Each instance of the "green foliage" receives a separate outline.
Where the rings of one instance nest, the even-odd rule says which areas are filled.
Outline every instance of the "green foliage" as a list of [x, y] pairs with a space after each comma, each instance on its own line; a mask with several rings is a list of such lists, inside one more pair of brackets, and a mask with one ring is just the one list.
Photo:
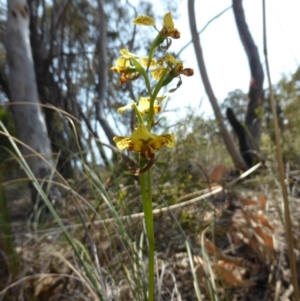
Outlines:
[[239, 89], [236, 90], [228, 93], [228, 95], [223, 102], [221, 106], [222, 111], [224, 117], [227, 108], [230, 107], [233, 109], [238, 120], [243, 121], [245, 118], [245, 114], [247, 109], [248, 101], [248, 95]]
[[[4, 107], [0, 107], [0, 121], [4, 124], [11, 136], [16, 137], [17, 137], [17, 131], [16, 126], [13, 115], [10, 113], [8, 109]], [[6, 136], [0, 134], [0, 163], [10, 156], [7, 151], [7, 149], [12, 151], [14, 149]]]
[[180, 202], [180, 198], [187, 194], [206, 188], [209, 181], [208, 176], [213, 167], [219, 164], [231, 166], [231, 160], [227, 152], [217, 127], [216, 120], [207, 120], [202, 117], [192, 113], [171, 128], [176, 134], [176, 144], [174, 150], [162, 150], [154, 169], [153, 173], [155, 186], [159, 191], [159, 193], [153, 193], [153, 198], [155, 203], [161, 205], [166, 205], [162, 201], [162, 196], [169, 205], [172, 205]]

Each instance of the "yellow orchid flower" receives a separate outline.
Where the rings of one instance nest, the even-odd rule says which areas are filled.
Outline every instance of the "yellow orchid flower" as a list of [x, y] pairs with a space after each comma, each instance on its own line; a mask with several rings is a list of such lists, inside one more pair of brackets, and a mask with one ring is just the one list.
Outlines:
[[[191, 76], [194, 74], [194, 70], [190, 68], [185, 68], [183, 67], [183, 63], [181, 61], [177, 61], [172, 54], [167, 54], [162, 58], [158, 60], [158, 65], [160, 65], [160, 67], [150, 72], [152, 76], [155, 80], [159, 80], [166, 69], [167, 68], [169, 68], [170, 72], [168, 82], [174, 78], [182, 74], [186, 76]], [[167, 67], [163, 67], [164, 63], [168, 65]]]
[[121, 74], [120, 83], [122, 84], [126, 82], [127, 80], [132, 81], [140, 77], [140, 75], [137, 71], [135, 67], [136, 66], [131, 65], [130, 58], [137, 58], [139, 57], [130, 52], [126, 49], [121, 49], [120, 51], [122, 55], [122, 56], [117, 59], [116, 66], [114, 66], [110, 69], [112, 70], [120, 74]]
[[132, 134], [131, 137], [114, 137], [113, 139], [117, 146], [120, 150], [129, 149], [127, 150], [138, 152], [143, 154], [147, 159], [151, 159], [155, 156], [154, 151], [159, 149], [165, 146], [173, 149], [175, 143], [175, 139], [174, 135], [170, 134], [157, 135], [149, 132], [147, 128], [144, 124], [140, 124]]
[[190, 68], [183, 68], [183, 64], [181, 61], [177, 61], [172, 54], [168, 54], [164, 56], [160, 61], [162, 60], [168, 64], [172, 66], [174, 66], [174, 68], [172, 71], [174, 75], [178, 75], [182, 74], [187, 76], [191, 76], [194, 74], [194, 70]]
[[130, 60], [127, 59], [123, 57], [120, 57], [117, 59], [116, 66], [114, 66], [110, 69], [118, 73], [123, 73], [127, 71], [127, 69], [134, 68], [134, 66], [131, 66]]
[[[128, 109], [133, 109], [135, 104], [142, 117], [143, 116], [149, 112], [150, 104], [150, 98], [142, 97], [139, 100], [138, 106], [133, 100], [132, 103], [122, 107], [118, 108], [118, 113], [121, 114]], [[155, 104], [154, 105], [154, 113], [155, 115], [159, 113], [161, 109], [161, 105]], [[156, 97], [156, 100], [160, 102], [162, 102], [165, 98], [166, 100], [166, 96], [159, 96], [161, 97]]]
[[174, 24], [172, 16], [170, 12], [164, 16], [164, 25], [162, 30], [162, 34], [164, 38], [171, 37], [175, 39], [179, 39], [180, 37], [180, 33], [174, 26]]
[[[165, 38], [170, 37], [176, 39], [180, 38], [180, 33], [174, 26], [174, 24], [172, 16], [170, 12], [164, 16], [164, 21], [163, 28], [161, 32], [164, 39]], [[136, 25], [151, 26], [155, 26], [155, 20], [149, 16], [145, 15], [140, 15], [132, 21]]]

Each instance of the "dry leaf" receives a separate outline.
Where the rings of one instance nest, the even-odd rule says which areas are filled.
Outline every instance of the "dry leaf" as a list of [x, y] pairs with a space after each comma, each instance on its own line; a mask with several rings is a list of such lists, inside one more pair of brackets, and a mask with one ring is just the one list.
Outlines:
[[247, 212], [242, 209], [241, 210], [241, 211], [243, 215], [243, 216], [246, 221], [248, 225], [251, 225], [251, 219], [250, 216], [251, 218], [251, 213], [249, 212]]
[[264, 245], [268, 248], [273, 251], [275, 251], [274, 248], [273, 237], [264, 232], [262, 228], [260, 227], [258, 227], [254, 229], [255, 233], [262, 239]]
[[248, 265], [247, 261], [245, 259], [237, 257], [230, 256], [228, 255], [224, 255], [223, 253], [222, 260], [225, 263], [223, 264], [235, 265], [233, 266], [242, 268], [246, 266], [247, 265]]
[[216, 274], [217, 275], [223, 279], [225, 285], [229, 286], [240, 287], [249, 287], [254, 286], [255, 282], [251, 280], [247, 280], [243, 279], [239, 269], [230, 270], [227, 268], [221, 263], [218, 263], [213, 265], [213, 269]]
[[260, 209], [264, 211], [266, 207], [266, 197], [263, 195], [259, 195], [259, 197]]
[[266, 227], [271, 230], [274, 230], [274, 228], [269, 222], [267, 218], [267, 217], [262, 214], [260, 214], [257, 216], [260, 223], [262, 225]]
[[251, 233], [246, 232], [244, 229], [240, 228], [239, 231], [243, 234], [244, 238], [244, 243], [246, 243], [252, 250], [256, 252], [257, 255], [261, 258], [265, 259], [265, 255], [264, 257], [259, 247], [260, 246], [258, 242], [256, 237], [253, 234], [253, 232]]
[[257, 205], [257, 202], [255, 200], [251, 200], [241, 199], [239, 200], [242, 205], [245, 206], [250, 206]]
[[219, 182], [222, 178], [225, 172], [227, 172], [228, 169], [223, 165], [219, 165], [215, 166], [212, 170], [209, 175], [210, 180], [214, 182]]
[[205, 249], [207, 250], [210, 255], [215, 255], [218, 259], [219, 257], [221, 252], [218, 249], [209, 239], [205, 239]]

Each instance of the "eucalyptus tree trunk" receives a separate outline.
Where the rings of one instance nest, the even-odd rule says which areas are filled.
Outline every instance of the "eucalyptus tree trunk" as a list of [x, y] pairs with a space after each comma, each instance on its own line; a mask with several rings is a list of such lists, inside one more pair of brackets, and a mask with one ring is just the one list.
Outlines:
[[104, 2], [106, 1], [101, 0], [97, 0], [99, 13], [99, 30], [98, 49], [99, 53], [98, 60], [99, 67], [98, 68], [98, 81], [97, 90], [99, 99], [95, 103], [96, 113], [96, 117], [103, 129], [110, 143], [110, 144], [114, 145], [113, 137], [115, 136], [114, 130], [110, 125], [105, 112], [105, 104], [107, 96], [108, 72], [108, 68], [107, 59], [108, 61], [107, 52], [107, 43], [106, 39], [107, 31], [107, 17], [104, 10]]
[[249, 88], [248, 97], [249, 100], [244, 124], [236, 119], [233, 109], [228, 108], [227, 112], [227, 116], [239, 140], [240, 150], [249, 168], [256, 162], [263, 162], [263, 159], [260, 153], [260, 147], [259, 147], [262, 129], [262, 106], [264, 95], [263, 85], [264, 77], [263, 67], [260, 61], [259, 53], [251, 34], [247, 24], [243, 7], [242, 0], [232, 0], [232, 6], [236, 24], [240, 38], [247, 56], [251, 74], [251, 80]]
[[34, 174], [38, 178], [44, 178], [49, 174], [50, 170], [49, 164], [40, 158], [37, 153], [45, 158], [48, 162], [52, 164], [51, 150], [50, 141], [48, 136], [44, 119], [39, 103], [34, 66], [31, 49], [29, 35], [29, 10], [26, 0], [8, 0], [8, 13], [5, 44], [9, 69], [9, 81], [10, 99], [13, 105], [12, 108], [17, 127], [19, 139], [29, 147], [22, 146], [21, 151]]

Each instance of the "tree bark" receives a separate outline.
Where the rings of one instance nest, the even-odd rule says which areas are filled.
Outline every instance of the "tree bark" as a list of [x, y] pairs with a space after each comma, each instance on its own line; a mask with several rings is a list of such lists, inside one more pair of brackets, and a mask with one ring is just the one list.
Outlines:
[[219, 126], [223, 140], [228, 151], [233, 161], [236, 168], [242, 169], [246, 169], [246, 165], [241, 155], [235, 145], [232, 137], [228, 131], [225, 125], [223, 115], [222, 117], [221, 111], [214, 93], [207, 73], [202, 50], [196, 24], [194, 8], [194, 0], [188, 0], [189, 21], [192, 38], [198, 65], [204, 86], [215, 115], [218, 121]]
[[102, 127], [110, 143], [114, 145], [113, 137], [116, 136], [108, 121], [104, 111], [104, 105], [106, 100], [107, 94], [108, 69], [107, 58], [107, 43], [106, 39], [107, 33], [107, 18], [104, 11], [104, 4], [103, 0], [98, 0], [99, 18], [99, 28], [98, 51], [99, 54], [98, 59], [98, 83], [97, 87], [98, 93], [98, 100], [95, 101], [96, 115], [97, 119]]
[[[12, 109], [16, 122], [18, 133], [20, 140], [46, 159], [47, 162], [53, 163], [51, 153], [50, 141], [48, 136], [44, 119], [39, 103], [34, 66], [29, 37], [29, 11], [26, 0], [8, 0], [8, 14], [5, 45], [7, 53], [7, 57], [9, 68], [9, 77], [8, 77], [11, 102], [15, 103]], [[45, 178], [50, 172], [50, 168], [48, 164], [42, 160], [33, 152], [25, 147], [21, 147], [22, 154], [24, 155], [29, 166], [34, 174], [38, 178]]]
[[[240, 148], [244, 148], [247, 149], [248, 157], [251, 156], [250, 165], [252, 165], [256, 156], [261, 157], [259, 154], [259, 146], [261, 135], [262, 120], [259, 114], [260, 113], [263, 100], [263, 87], [264, 75], [257, 48], [252, 37], [246, 22], [244, 11], [242, 4], [242, 0], [232, 0], [234, 15], [239, 35], [247, 56], [251, 73], [251, 80], [248, 95], [249, 101], [245, 119], [245, 126], [240, 125], [240, 129], [236, 129], [232, 123], [231, 123], [238, 136], [240, 143]], [[230, 115], [234, 117], [234, 113], [229, 111], [229, 121], [231, 120]], [[241, 139], [247, 144], [243, 146], [241, 144]]]

